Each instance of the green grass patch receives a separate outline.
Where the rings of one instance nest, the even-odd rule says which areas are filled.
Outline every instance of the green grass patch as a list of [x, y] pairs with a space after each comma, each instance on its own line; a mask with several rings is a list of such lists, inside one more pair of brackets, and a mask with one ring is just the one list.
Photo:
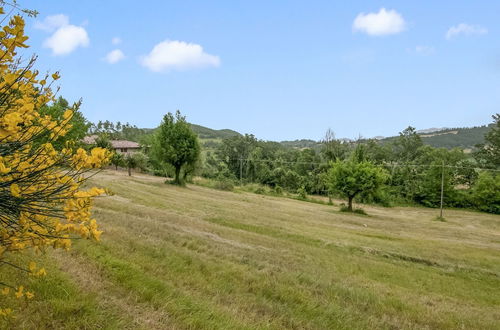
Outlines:
[[[94, 215], [104, 231], [100, 244], [79, 240], [70, 254], [45, 255], [42, 261], [50, 275], [42, 281], [30, 284], [37, 295], [34, 301], [18, 307], [28, 316], [0, 324], [2, 328], [145, 329], [467, 329], [496, 329], [500, 318], [500, 295], [495, 294], [500, 286], [499, 216], [459, 210], [447, 210], [447, 222], [430, 221], [435, 215], [435, 209], [400, 207], [390, 209], [366, 205], [362, 206], [370, 216], [341, 212], [321, 203], [307, 203], [290, 198], [275, 198], [281, 191], [266, 191], [262, 194], [253, 193], [260, 187], [235, 188], [235, 193], [213, 189], [208, 185], [189, 185], [185, 188], [164, 184], [162, 178], [142, 176], [128, 178], [124, 172], [104, 171], [94, 179], [101, 186], [111, 187], [116, 196], [97, 199]], [[25, 281], [16, 274], [4, 272], [11, 281]]]

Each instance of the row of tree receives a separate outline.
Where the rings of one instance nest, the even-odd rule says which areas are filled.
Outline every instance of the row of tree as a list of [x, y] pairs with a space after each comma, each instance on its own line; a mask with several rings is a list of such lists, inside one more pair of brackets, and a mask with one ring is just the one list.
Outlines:
[[[111, 162], [117, 167], [138, 168], [162, 176], [174, 177], [173, 183], [182, 185], [194, 175], [200, 175], [214, 180], [245, 183], [257, 183], [292, 192], [300, 190], [310, 194], [343, 194], [352, 206], [353, 197], [360, 201], [378, 203], [385, 205], [409, 203], [433, 207], [439, 206], [442, 188], [447, 206], [475, 208], [489, 212], [500, 213], [500, 175], [496, 174], [500, 167], [500, 114], [493, 115], [494, 125], [486, 135], [484, 145], [478, 145], [474, 153], [468, 154], [459, 149], [434, 148], [424, 144], [414, 128], [409, 127], [401, 132], [397, 138], [385, 143], [371, 139], [361, 139], [355, 142], [336, 139], [331, 129], [326, 132], [320, 152], [310, 148], [296, 149], [287, 147], [279, 143], [259, 140], [252, 135], [235, 136], [224, 139], [212, 148], [202, 151], [197, 137], [184, 117], [178, 112], [166, 114], [156, 130], [145, 130], [126, 124], [103, 122], [96, 124], [83, 124], [84, 116], [74, 116], [79, 121], [72, 136], [81, 137], [89, 132], [99, 134], [97, 146], [109, 147], [108, 140], [130, 137], [133, 131], [133, 140], [142, 142], [144, 152], [126, 156], [115, 154]], [[345, 193], [341, 187], [346, 185], [347, 179], [360, 183], [361, 169], [377, 168], [369, 173], [378, 173], [373, 180], [377, 189], [364, 187], [353, 192]], [[61, 98], [46, 110], [56, 114], [68, 104]], [[343, 175], [332, 175], [332, 167]], [[351, 176], [344, 175], [347, 170], [354, 172]]]
[[[476, 153], [468, 154], [459, 149], [434, 148], [424, 144], [414, 128], [410, 127], [401, 132], [398, 138], [390, 143], [382, 144], [375, 140], [361, 140], [349, 142], [336, 139], [331, 131], [327, 132], [323, 141], [323, 147], [320, 153], [308, 148], [300, 150], [284, 148], [280, 143], [260, 141], [251, 135], [238, 136], [223, 140], [219, 147], [213, 152], [207, 153], [200, 173], [204, 176], [217, 179], [223, 178], [264, 184], [292, 191], [303, 189], [309, 193], [324, 194], [341, 192], [351, 200], [356, 195], [360, 201], [381, 203], [385, 205], [393, 203], [415, 203], [432, 207], [439, 206], [442, 186], [446, 201], [446, 205], [454, 207], [475, 207], [485, 211], [497, 213], [500, 211], [500, 177], [495, 170], [499, 169], [499, 138], [500, 126], [499, 115], [494, 115], [495, 125], [485, 137], [485, 145], [477, 146]], [[347, 182], [361, 182], [360, 186], [366, 185], [358, 176], [373, 176], [371, 183], [378, 189], [353, 188], [356, 192], [345, 192], [342, 186], [347, 186]], [[332, 175], [331, 167], [336, 169], [341, 175]], [[349, 170], [353, 175], [346, 175]]]

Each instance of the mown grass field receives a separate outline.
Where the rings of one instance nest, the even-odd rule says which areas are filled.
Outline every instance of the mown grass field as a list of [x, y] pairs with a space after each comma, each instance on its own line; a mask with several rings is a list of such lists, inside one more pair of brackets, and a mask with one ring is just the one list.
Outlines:
[[[161, 178], [139, 175], [128, 178], [124, 172], [105, 171], [92, 179], [93, 184], [110, 188], [116, 195], [98, 199], [95, 206], [95, 216], [105, 231], [99, 244], [83, 241], [76, 242], [71, 252], [51, 251], [42, 258], [50, 275], [30, 283], [36, 294], [35, 300], [18, 307], [16, 318], [2, 324], [3, 328], [146, 329], [488, 329], [500, 329], [500, 217], [481, 213], [451, 210], [446, 212], [447, 222], [432, 221], [438, 213], [433, 209], [364, 207], [369, 216], [337, 212], [339, 207], [240, 192], [225, 192], [197, 186], [182, 188], [164, 184]], [[9, 270], [8, 280], [15, 281], [20, 275]]]

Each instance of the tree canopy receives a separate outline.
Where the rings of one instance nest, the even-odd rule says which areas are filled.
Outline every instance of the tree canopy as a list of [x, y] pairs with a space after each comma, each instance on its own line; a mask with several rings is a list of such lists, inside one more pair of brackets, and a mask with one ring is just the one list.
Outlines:
[[40, 113], [43, 115], [49, 115], [53, 120], [60, 121], [64, 120], [64, 114], [67, 109], [72, 108], [73, 114], [68, 123], [68, 128], [66, 134], [60, 137], [52, 143], [55, 149], [60, 150], [65, 147], [66, 141], [72, 141], [78, 144], [87, 134], [91, 125], [79, 110], [81, 102], [77, 102], [70, 106], [67, 100], [60, 96], [59, 98], [49, 105], [45, 105], [40, 108]]
[[478, 150], [479, 149], [475, 155], [476, 160], [482, 165], [493, 168], [500, 168], [500, 114], [498, 113], [492, 116], [494, 121], [493, 126], [485, 135], [485, 143], [478, 146]]
[[175, 174], [174, 183], [179, 184], [183, 184], [181, 175], [181, 171], [185, 167], [195, 164], [199, 158], [201, 149], [198, 140], [197, 135], [192, 131], [190, 126], [185, 119], [185, 117], [181, 115], [180, 111], [176, 111], [175, 117], [172, 113], [167, 113], [164, 117], [160, 125], [156, 134], [155, 142], [152, 147], [154, 149], [152, 154], [162, 163], [171, 164], [174, 168]]
[[348, 199], [348, 210], [351, 211], [353, 210], [352, 204], [355, 197], [359, 194], [364, 193], [366, 194], [375, 192], [386, 180], [387, 176], [384, 170], [367, 161], [358, 162], [353, 159], [341, 161], [340, 160], [331, 163], [331, 168], [328, 170], [327, 183], [331, 191], [339, 193]]

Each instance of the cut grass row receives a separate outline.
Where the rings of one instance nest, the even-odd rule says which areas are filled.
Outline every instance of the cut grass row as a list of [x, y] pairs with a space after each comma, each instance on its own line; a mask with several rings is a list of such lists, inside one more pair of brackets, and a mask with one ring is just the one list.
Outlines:
[[44, 257], [50, 271], [46, 279], [33, 284], [37, 294], [35, 301], [21, 308], [19, 316], [8, 325], [29, 328], [86, 328], [275, 329], [289, 328], [293, 329], [454, 328], [492, 329], [500, 325], [500, 241], [500, 220], [498, 216], [472, 212], [450, 211], [448, 223], [432, 222], [433, 210], [418, 208], [390, 208], [366, 207], [371, 217], [341, 213], [335, 207], [255, 194], [225, 192], [194, 186], [183, 188], [166, 185], [158, 178], [143, 176], [128, 178], [119, 173], [105, 171], [94, 182], [111, 188], [117, 195], [97, 200], [95, 215], [105, 231], [101, 244], [78, 241], [71, 253], [51, 253]]

